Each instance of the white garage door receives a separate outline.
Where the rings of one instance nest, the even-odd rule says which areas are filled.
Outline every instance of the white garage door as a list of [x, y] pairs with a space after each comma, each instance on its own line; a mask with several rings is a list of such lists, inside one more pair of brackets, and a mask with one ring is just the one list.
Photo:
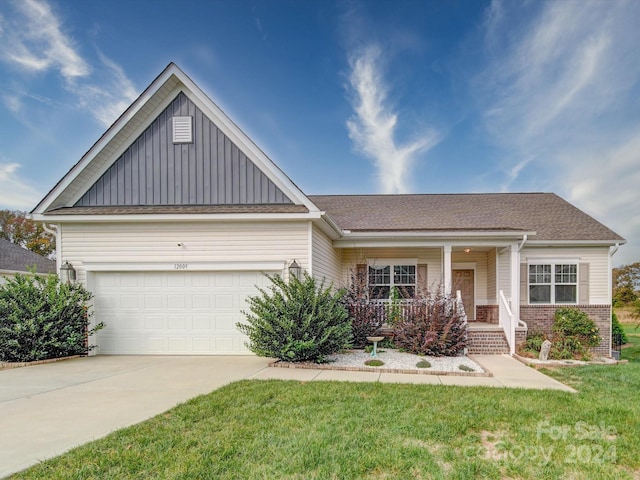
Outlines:
[[97, 333], [98, 354], [251, 354], [245, 345], [246, 338], [236, 328], [236, 322], [245, 320], [240, 310], [247, 310], [246, 297], [257, 293], [255, 286], [265, 286], [271, 282], [260, 272], [96, 272], [93, 281], [95, 320], [105, 322], [106, 327]]

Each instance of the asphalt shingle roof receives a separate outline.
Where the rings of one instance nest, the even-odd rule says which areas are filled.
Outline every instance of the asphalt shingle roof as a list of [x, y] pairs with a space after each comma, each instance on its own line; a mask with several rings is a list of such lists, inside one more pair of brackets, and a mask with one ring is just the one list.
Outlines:
[[326, 211], [338, 226], [345, 230], [363, 231], [536, 231], [536, 235], [530, 237], [531, 240], [625, 241], [622, 237], [557, 195], [549, 193], [492, 193], [488, 194], [428, 194], [386, 195], [313, 195], [309, 197], [320, 209]]
[[28, 250], [10, 242], [6, 239], [0, 238], [0, 270], [19, 271], [27, 271], [35, 265], [37, 273], [56, 273], [56, 262]]

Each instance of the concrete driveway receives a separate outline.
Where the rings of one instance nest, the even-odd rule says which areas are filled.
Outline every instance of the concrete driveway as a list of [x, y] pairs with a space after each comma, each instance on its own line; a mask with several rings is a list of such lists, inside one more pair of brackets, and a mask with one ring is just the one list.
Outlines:
[[74, 447], [103, 436], [117, 429], [143, 421], [193, 397], [209, 392], [231, 382], [254, 376], [267, 367], [270, 360], [253, 356], [202, 357], [134, 356], [97, 356], [0, 371], [0, 478], [23, 469], [40, 461], [60, 454]]

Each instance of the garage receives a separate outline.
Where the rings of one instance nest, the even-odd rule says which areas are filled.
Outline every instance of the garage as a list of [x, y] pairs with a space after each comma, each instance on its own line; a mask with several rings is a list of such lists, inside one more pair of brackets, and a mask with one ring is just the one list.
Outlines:
[[208, 271], [186, 272], [147, 271], [143, 272], [95, 272], [92, 276], [92, 290], [94, 294], [95, 320], [104, 322], [107, 326], [96, 334], [97, 354], [122, 354], [217, 355], [252, 354], [245, 346], [246, 338], [236, 329], [235, 324], [245, 319], [241, 312], [246, 309], [246, 297], [257, 293], [256, 286], [267, 286], [270, 282], [263, 273], [255, 271]]

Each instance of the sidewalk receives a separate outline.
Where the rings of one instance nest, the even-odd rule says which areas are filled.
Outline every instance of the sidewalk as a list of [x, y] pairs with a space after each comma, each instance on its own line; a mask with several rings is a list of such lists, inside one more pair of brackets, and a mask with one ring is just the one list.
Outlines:
[[269, 367], [258, 372], [248, 378], [261, 380], [270, 379], [310, 381], [338, 381], [433, 384], [469, 386], [503, 387], [533, 389], [552, 389], [575, 393], [576, 391], [558, 381], [547, 376], [532, 368], [525, 365], [508, 355], [474, 355], [470, 357], [493, 375], [492, 377], [483, 377], [419, 374], [405, 374], [378, 372], [286, 368]]

